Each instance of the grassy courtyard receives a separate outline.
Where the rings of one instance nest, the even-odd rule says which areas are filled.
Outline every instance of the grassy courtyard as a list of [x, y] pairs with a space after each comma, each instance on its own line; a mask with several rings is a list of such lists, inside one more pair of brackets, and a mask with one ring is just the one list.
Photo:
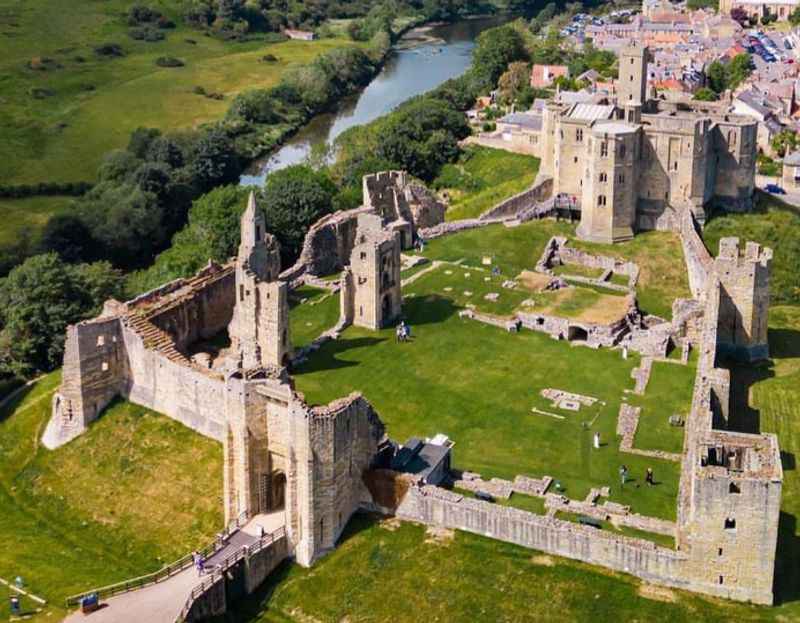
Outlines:
[[[0, 413], [0, 542], [0, 577], [9, 580], [21, 575], [30, 590], [50, 602], [41, 620], [60, 620], [65, 596], [96, 586], [138, 576], [179, 558], [191, 549], [210, 542], [222, 524], [222, 446], [165, 417], [122, 401], [114, 405], [81, 437], [53, 453], [40, 446], [39, 439], [50, 414], [51, 397], [61, 379], [56, 372], [44, 378]], [[7, 600], [3, 600], [0, 617], [6, 613]]]
[[[559, 480], [569, 496], [582, 499], [593, 486], [612, 485], [612, 500], [632, 505], [639, 512], [674, 519], [678, 464], [619, 454], [615, 437], [616, 417], [624, 389], [634, 386], [629, 374], [639, 358], [622, 359], [618, 352], [574, 347], [534, 332], [510, 334], [500, 329], [457, 317], [458, 307], [438, 285], [432, 293], [425, 275], [405, 289], [404, 315], [412, 328], [413, 342], [397, 344], [392, 329], [376, 332], [349, 327], [338, 341], [327, 343], [295, 372], [296, 385], [312, 403], [324, 403], [352, 391], [362, 391], [378, 410], [392, 437], [401, 441], [413, 435], [431, 436], [441, 431], [455, 440], [455, 466], [491, 476], [511, 478], [517, 474], [549, 475]], [[559, 411], [538, 394], [547, 386], [596, 397], [605, 404], [578, 412]], [[617, 486], [617, 469], [624, 462], [637, 482], [622, 491]], [[655, 469], [662, 484], [654, 488], [637, 487], [649, 465]], [[591, 436], [598, 430], [605, 445], [598, 451], [591, 449]], [[533, 412], [534, 407], [560, 416], [554, 417]], [[452, 274], [454, 284], [463, 279], [463, 274]]]

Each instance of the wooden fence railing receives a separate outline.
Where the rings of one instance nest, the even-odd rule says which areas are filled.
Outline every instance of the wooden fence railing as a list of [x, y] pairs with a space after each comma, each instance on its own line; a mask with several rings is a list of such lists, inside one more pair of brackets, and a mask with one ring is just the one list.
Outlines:
[[[66, 604], [68, 608], [80, 605], [82, 599], [95, 593], [99, 599], [105, 598], [139, 589], [165, 580], [189, 567], [193, 564], [192, 554], [190, 553], [152, 573], [141, 576], [106, 586], [89, 590], [66, 598]], [[237, 530], [247, 522], [249, 518], [246, 513], [241, 513], [213, 543], [198, 551], [202, 555], [207, 558], [223, 547], [225, 541], [231, 533]]]
[[224, 573], [245, 557], [253, 555], [279, 540], [285, 537], [285, 528], [281, 527], [270, 534], [266, 534], [250, 545], [244, 546], [233, 552], [209, 571], [209, 577], [193, 588], [182, 609], [174, 623], [184, 623], [195, 602], [224, 578]]

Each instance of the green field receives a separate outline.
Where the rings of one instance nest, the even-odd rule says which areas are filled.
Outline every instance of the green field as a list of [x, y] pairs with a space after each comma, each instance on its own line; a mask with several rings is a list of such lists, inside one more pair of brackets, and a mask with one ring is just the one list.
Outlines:
[[[96, 586], [111, 583], [150, 572], [213, 540], [222, 525], [222, 446], [165, 417], [122, 401], [111, 407], [87, 433], [54, 453], [40, 446], [39, 439], [50, 414], [51, 397], [61, 378], [56, 372], [44, 378], [0, 413], [0, 542], [0, 577], [9, 580], [21, 575], [30, 590], [51, 602], [42, 620], [59, 620], [65, 596]], [[6, 613], [7, 600], [3, 600], [0, 617]]]
[[323, 332], [333, 327], [339, 319], [339, 294], [329, 295], [328, 291], [308, 286], [302, 286], [291, 293], [290, 331], [292, 344], [296, 349], [308, 345]]
[[456, 220], [475, 217], [504, 200], [530, 187], [535, 179], [539, 166], [539, 160], [533, 157], [485, 147], [470, 146], [466, 149], [457, 163], [446, 164], [433, 186], [446, 190], [451, 200], [446, 215], [446, 220]]
[[55, 214], [62, 212], [69, 211], [74, 198], [70, 197], [50, 196], [37, 196], [23, 199], [0, 199], [0, 214], [3, 220], [3, 226], [0, 230], [0, 248], [12, 245], [23, 235], [31, 237], [31, 242], [36, 242], [40, 231], [44, 228], [49, 218]]
[[[0, 62], [0, 88], [4, 113], [0, 121], [0, 179], [9, 185], [45, 181], [92, 181], [101, 158], [109, 150], [126, 146], [131, 131], [140, 126], [172, 130], [195, 127], [223, 116], [235, 94], [245, 89], [275, 85], [287, 68], [305, 64], [316, 55], [347, 43], [343, 38], [306, 42], [292, 41], [269, 45], [257, 40], [242, 43], [222, 41], [182, 25], [177, 0], [159, 0], [149, 3], [177, 22], [177, 28], [165, 31], [167, 40], [149, 43], [130, 38], [124, 15], [132, 0], [72, 0], [68, 6], [53, 0], [0, 0], [0, 40], [3, 53]], [[108, 42], [120, 43], [126, 54], [121, 57], [100, 57], [92, 48]], [[154, 60], [161, 56], [177, 57], [187, 64], [180, 68], [159, 68]], [[195, 86], [226, 96], [221, 102], [191, 92]], [[49, 89], [54, 94], [39, 100], [30, 94], [33, 88]], [[44, 69], [30, 69], [31, 59], [53, 59]], [[267, 53], [277, 56], [278, 62], [265, 63], [259, 60]]]

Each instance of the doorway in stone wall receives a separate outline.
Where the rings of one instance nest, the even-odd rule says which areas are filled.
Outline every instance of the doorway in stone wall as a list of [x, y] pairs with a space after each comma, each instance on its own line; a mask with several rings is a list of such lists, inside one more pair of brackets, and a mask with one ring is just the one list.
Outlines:
[[286, 477], [284, 473], [279, 471], [274, 473], [271, 478], [270, 504], [269, 505], [268, 511], [271, 512], [282, 510], [285, 508], [286, 483]]
[[386, 327], [391, 317], [392, 303], [390, 294], [386, 294], [383, 298], [382, 303], [382, 309], [381, 324]]

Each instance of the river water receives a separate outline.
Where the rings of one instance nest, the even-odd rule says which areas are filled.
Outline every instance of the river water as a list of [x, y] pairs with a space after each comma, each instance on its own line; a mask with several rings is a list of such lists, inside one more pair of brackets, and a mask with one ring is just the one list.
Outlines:
[[262, 185], [269, 172], [306, 161], [314, 149], [321, 149], [324, 144], [330, 146], [341, 133], [354, 126], [368, 123], [389, 112], [408, 99], [432, 89], [449, 79], [460, 75], [468, 69], [477, 36], [484, 30], [507, 21], [506, 16], [491, 17], [465, 20], [450, 24], [424, 29], [424, 37], [420, 38], [418, 31], [411, 31], [390, 54], [381, 71], [365, 89], [358, 94], [345, 98], [336, 112], [317, 116], [274, 153], [254, 162], [240, 180], [242, 185]]

